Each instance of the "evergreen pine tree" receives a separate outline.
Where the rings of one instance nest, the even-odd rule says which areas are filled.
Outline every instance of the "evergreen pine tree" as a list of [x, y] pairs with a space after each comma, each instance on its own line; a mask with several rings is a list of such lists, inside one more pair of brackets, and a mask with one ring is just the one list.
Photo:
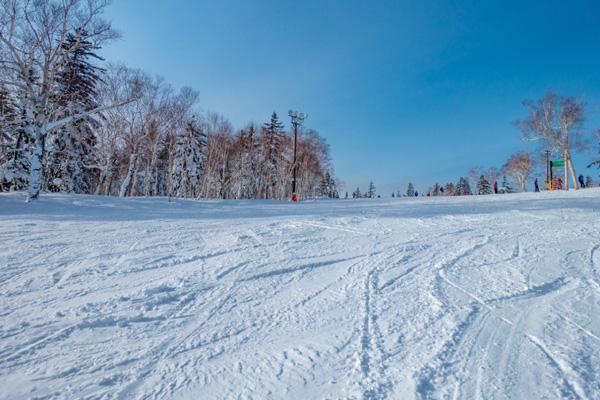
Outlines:
[[472, 194], [471, 190], [470, 185], [467, 179], [463, 177], [461, 177], [458, 182], [456, 186], [455, 195], [459, 196], [470, 195]]
[[444, 194], [447, 196], [454, 196], [455, 194], [456, 189], [453, 183], [451, 182], [449, 183], [447, 183], [444, 188]]
[[482, 174], [479, 179], [477, 183], [478, 194], [481, 195], [487, 195], [492, 193], [492, 189], [491, 189], [489, 181], [487, 180], [483, 174]]
[[333, 198], [333, 191], [331, 186], [332, 180], [332, 179], [329, 172], [326, 172], [322, 178], [320, 188], [320, 195], [323, 197]]
[[[70, 123], [49, 135], [46, 145], [48, 151], [46, 160], [46, 170], [45, 175], [46, 185], [49, 189], [80, 193], [89, 193], [91, 182], [91, 172], [86, 165], [94, 163], [94, 148], [96, 141], [94, 131], [99, 125], [99, 116], [89, 116]], [[104, 60], [94, 52], [100, 48], [88, 40], [89, 35], [84, 31], [77, 31], [68, 35], [61, 48], [65, 53], [65, 60], [59, 72], [57, 79], [57, 86], [52, 101], [59, 105], [67, 113], [59, 117], [77, 114], [92, 109], [98, 106], [96, 86], [101, 80], [100, 75], [105, 71], [92, 63], [93, 59]]]
[[201, 178], [203, 172], [204, 150], [207, 146], [208, 140], [207, 134], [197, 122], [194, 116], [187, 124], [186, 131], [187, 142], [188, 144], [186, 155], [185, 166], [187, 188], [186, 189], [189, 196], [197, 197], [199, 194]]
[[588, 175], [589, 176], [586, 176], [585, 184], [586, 188], [594, 187], [593, 186], [593, 181], [592, 177]]
[[175, 151], [171, 181], [172, 182], [171, 195], [184, 198], [195, 197], [199, 195], [200, 183], [203, 170], [203, 159], [204, 149], [207, 144], [207, 135], [197, 121], [193, 118], [187, 122], [185, 130], [183, 130], [176, 136]]
[[455, 187], [455, 194], [456, 196], [460, 196], [464, 195], [464, 184], [462, 176], [458, 181]]
[[249, 182], [249, 173], [246, 169], [248, 159], [247, 142], [247, 132], [245, 129], [241, 129], [238, 135], [234, 138], [231, 151], [232, 155], [231, 179], [233, 183], [233, 186], [231, 192], [232, 197], [236, 199], [243, 199], [248, 198], [247, 193]]
[[14, 141], [14, 136], [12, 130], [16, 116], [16, 108], [12, 99], [8, 91], [4, 87], [0, 85], [0, 156], [6, 153], [6, 146], [10, 143]]
[[407, 198], [408, 197], [414, 197], [415, 195], [415, 190], [413, 184], [410, 182], [409, 181], [406, 193]]
[[513, 190], [506, 177], [504, 174], [503, 179], [501, 186], [499, 190], [500, 193], [512, 193], [513, 191]]
[[432, 196], [439, 196], [441, 195], [440, 186], [438, 183], [435, 183], [432, 190], [431, 191]]
[[282, 123], [279, 122], [277, 114], [274, 111], [269, 122], [263, 125], [261, 141], [263, 158], [262, 163], [262, 173], [264, 181], [264, 194], [266, 199], [268, 199], [276, 197], [276, 185], [280, 173], [279, 169], [283, 156], [284, 131]]
[[[28, 115], [23, 108], [14, 102], [9, 92], [4, 87], [0, 87], [0, 191], [19, 190], [23, 190], [27, 187], [30, 168], [31, 138], [24, 129], [24, 122]], [[31, 79], [36, 79], [32, 72]]]
[[15, 120], [17, 111], [13, 101], [8, 91], [4, 87], [0, 85], [0, 191], [10, 190], [11, 186], [10, 178], [16, 149], [16, 127]]
[[339, 198], [339, 195], [336, 188], [336, 184], [335, 180], [332, 175], [329, 171], [326, 172], [327, 192], [327, 197], [332, 198]]
[[372, 198], [374, 198], [376, 194], [376, 188], [373, 182], [374, 181], [370, 181], [367, 194], [367, 197]]
[[244, 198], [252, 199], [257, 198], [259, 187], [259, 177], [257, 174], [260, 162], [260, 144], [256, 132], [255, 124], [250, 124], [247, 131], [244, 142], [244, 153], [242, 166], [243, 170], [243, 176]]

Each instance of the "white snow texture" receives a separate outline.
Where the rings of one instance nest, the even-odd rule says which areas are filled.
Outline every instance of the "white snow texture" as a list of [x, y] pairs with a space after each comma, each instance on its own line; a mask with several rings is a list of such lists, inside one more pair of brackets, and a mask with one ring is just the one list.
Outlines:
[[600, 189], [567, 192], [438, 198], [319, 201], [298, 203], [254, 201], [195, 201], [43, 194], [37, 202], [24, 203], [25, 194], [0, 194], [0, 399], [118, 399], [534, 399], [600, 399]]

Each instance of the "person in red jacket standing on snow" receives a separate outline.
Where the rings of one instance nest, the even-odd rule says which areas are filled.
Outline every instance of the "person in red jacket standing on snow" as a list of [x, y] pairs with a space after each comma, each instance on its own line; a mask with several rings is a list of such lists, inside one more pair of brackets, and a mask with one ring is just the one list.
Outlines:
[[558, 190], [562, 190], [562, 187], [563, 183], [561, 178], [560, 177], [557, 179], [557, 183], [556, 188]]

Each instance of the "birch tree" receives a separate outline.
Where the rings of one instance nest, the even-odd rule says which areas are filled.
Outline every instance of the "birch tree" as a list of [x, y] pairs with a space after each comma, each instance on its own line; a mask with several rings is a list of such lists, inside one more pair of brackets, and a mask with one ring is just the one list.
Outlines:
[[527, 191], [526, 187], [526, 183], [533, 168], [534, 164], [532, 157], [527, 153], [522, 152], [515, 154], [508, 159], [503, 168], [504, 171], [512, 176], [516, 184], [518, 184], [523, 192]]
[[160, 168], [162, 162], [164, 164], [163, 156], [167, 143], [168, 133], [175, 127], [176, 113], [174, 106], [173, 90], [171, 86], [165, 83], [162, 78], [156, 77], [150, 82], [149, 100], [145, 111], [147, 115], [145, 119], [147, 123], [145, 127], [147, 153], [144, 158], [144, 176], [142, 192], [145, 196], [159, 195], [161, 193], [160, 182], [165, 180], [165, 164]]
[[569, 171], [571, 176], [574, 188], [579, 189], [576, 172], [572, 160], [572, 150], [576, 145], [583, 146], [580, 140], [584, 119], [584, 103], [575, 97], [559, 96], [549, 91], [545, 97], [537, 101], [525, 100], [523, 103], [529, 114], [525, 119], [516, 121], [516, 125], [521, 129], [524, 141], [537, 141], [541, 143], [544, 150], [550, 151], [554, 155], [563, 157], [565, 165], [565, 190], [569, 189]]

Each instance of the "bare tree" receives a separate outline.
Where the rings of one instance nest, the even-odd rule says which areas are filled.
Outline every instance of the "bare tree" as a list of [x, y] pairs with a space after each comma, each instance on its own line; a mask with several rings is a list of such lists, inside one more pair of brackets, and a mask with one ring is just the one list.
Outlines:
[[[329, 146], [317, 132], [311, 129], [302, 132], [299, 137], [297, 162], [298, 172], [298, 182], [297, 191], [305, 197], [316, 197], [323, 175], [328, 171], [334, 170], [329, 156]], [[334, 190], [341, 190], [337, 186]]]
[[[152, 79], [142, 71], [129, 68], [123, 65], [110, 65], [106, 79], [108, 87], [106, 101], [123, 105], [119, 108], [113, 107], [107, 115], [108, 124], [116, 131], [116, 143], [117, 161], [120, 168], [125, 167], [125, 176], [121, 181], [118, 193], [120, 197], [130, 196], [135, 190], [137, 175], [137, 171], [140, 165], [139, 161], [148, 143], [145, 139], [149, 136], [151, 121], [151, 111], [153, 104], [155, 91], [152, 86]], [[132, 98], [136, 101], [127, 100]]]
[[152, 80], [151, 85], [149, 108], [145, 111], [149, 113], [147, 128], [147, 155], [144, 159], [144, 171], [143, 194], [149, 196], [161, 194], [158, 185], [160, 178], [159, 165], [161, 161], [161, 155], [164, 151], [167, 141], [167, 137], [169, 132], [175, 125], [176, 114], [174, 109], [173, 92], [171, 86], [165, 83], [162, 78], [157, 77]]
[[527, 191], [526, 187], [526, 183], [533, 168], [534, 164], [532, 157], [527, 153], [521, 152], [515, 154], [509, 158], [503, 167], [504, 171], [512, 176], [516, 184], [520, 185], [522, 191], [525, 192]]
[[233, 128], [230, 122], [221, 115], [217, 113], [211, 112], [205, 117], [203, 130], [208, 134], [208, 144], [205, 156], [205, 170], [203, 175], [201, 196], [205, 197], [216, 198], [226, 198], [230, 181], [230, 163]]
[[516, 125], [521, 129], [524, 141], [540, 141], [544, 149], [549, 151], [554, 155], [559, 155], [564, 158], [565, 168], [565, 187], [568, 191], [569, 183], [568, 171], [570, 171], [574, 187], [578, 190], [579, 186], [571, 155], [574, 145], [583, 146], [583, 142], [579, 141], [584, 119], [584, 105], [582, 101], [574, 97], [558, 96], [552, 92], [548, 92], [545, 97], [537, 101], [526, 100], [523, 103], [530, 113], [526, 119], [516, 121]]
[[491, 167], [486, 169], [480, 166], [476, 166], [469, 169], [467, 173], [469, 180], [473, 187], [477, 187], [477, 186], [480, 181], [480, 177], [483, 175], [486, 179], [486, 180], [492, 184], [500, 178], [502, 174], [496, 167]]
[[499, 170], [495, 167], [491, 167], [484, 171], [484, 175], [487, 179], [492, 184], [499, 179], [502, 175], [501, 171]]
[[485, 169], [481, 166], [473, 166], [475, 167], [471, 167], [467, 172], [467, 175], [470, 182], [471, 186], [476, 187], [477, 183], [479, 180], [480, 176], [485, 174]]

